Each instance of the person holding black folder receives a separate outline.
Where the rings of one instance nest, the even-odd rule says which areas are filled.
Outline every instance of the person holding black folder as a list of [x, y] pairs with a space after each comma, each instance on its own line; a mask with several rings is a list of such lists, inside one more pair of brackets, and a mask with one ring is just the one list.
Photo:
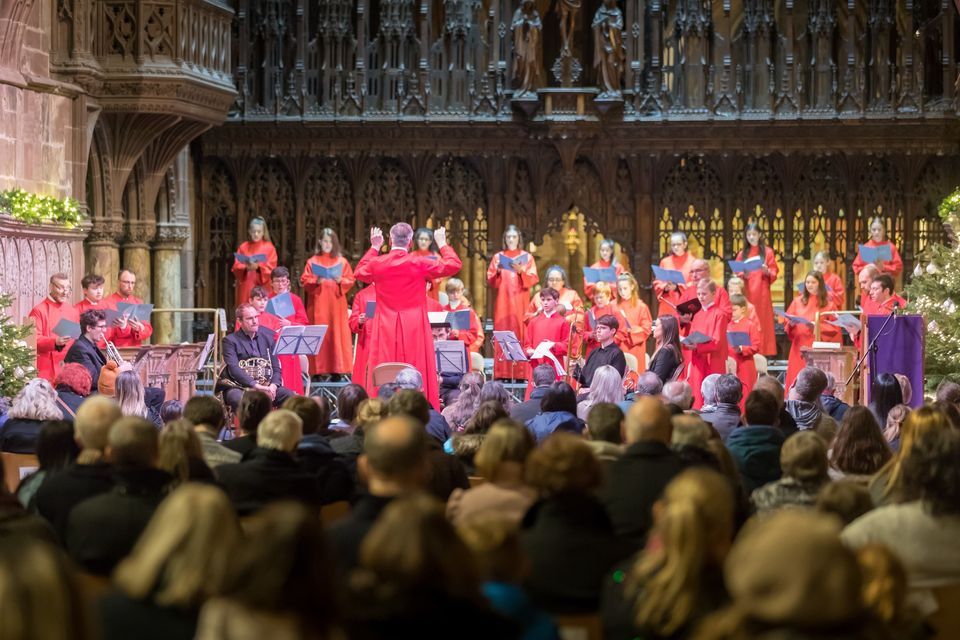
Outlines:
[[329, 228], [323, 228], [316, 243], [315, 254], [307, 261], [300, 281], [307, 299], [307, 311], [310, 324], [328, 326], [319, 354], [311, 358], [311, 375], [341, 375], [350, 373], [352, 369], [352, 343], [347, 310], [347, 294], [355, 283], [354, 273], [349, 263], [341, 254], [340, 242], [335, 231]]
[[726, 372], [726, 361], [728, 353], [727, 329], [731, 314], [719, 304], [718, 287], [711, 279], [701, 279], [697, 285], [697, 296], [702, 308], [693, 316], [688, 336], [681, 342], [690, 365], [690, 373], [687, 380], [693, 389], [694, 401], [694, 409], [699, 409], [703, 403], [701, 388], [703, 380], [710, 374], [722, 374]]
[[[153, 328], [147, 316], [139, 318], [137, 313], [130, 312], [129, 316], [119, 318], [114, 322], [114, 326], [108, 330], [107, 337], [116, 347], [123, 347], [140, 346], [152, 336]], [[118, 275], [117, 291], [107, 297], [104, 301], [105, 308], [118, 311], [121, 304], [130, 305], [143, 305], [143, 300], [133, 294], [138, 280], [136, 274], [129, 269], [122, 269]], [[152, 310], [152, 305], [147, 306]]]
[[[59, 372], [67, 351], [72, 343], [73, 337], [78, 336], [79, 320], [76, 308], [67, 301], [71, 290], [70, 277], [64, 273], [56, 273], [50, 276], [48, 296], [31, 310], [28, 317], [35, 327], [37, 358], [36, 363], [37, 375], [53, 384]], [[63, 331], [62, 320], [75, 325], [77, 330], [71, 335]], [[54, 331], [59, 327], [60, 334]]]

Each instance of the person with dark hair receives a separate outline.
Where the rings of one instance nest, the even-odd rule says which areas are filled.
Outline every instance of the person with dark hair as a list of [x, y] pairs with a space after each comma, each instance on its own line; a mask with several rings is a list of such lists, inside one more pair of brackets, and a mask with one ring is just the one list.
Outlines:
[[82, 365], [78, 363], [70, 363], [63, 366], [54, 383], [57, 394], [57, 401], [63, 414], [63, 419], [71, 423], [81, 403], [90, 395], [92, 388], [92, 379], [88, 370]]
[[530, 430], [538, 444], [545, 440], [551, 433], [562, 431], [581, 434], [585, 427], [584, 422], [577, 417], [576, 395], [571, 386], [563, 382], [555, 382], [542, 397], [540, 413], [526, 423], [526, 427]]
[[[620, 276], [628, 272], [615, 256], [616, 242], [611, 239], [602, 239], [598, 248], [598, 257], [600, 258], [589, 267], [596, 269], [603, 269], [614, 268], [614, 280], [602, 284], [607, 284], [611, 287], [614, 301], [616, 301], [617, 292], [616, 287], [619, 281]], [[583, 277], [583, 289], [585, 294], [588, 298], [593, 299], [595, 290], [595, 284], [588, 282], [586, 276]]]
[[808, 366], [800, 370], [789, 393], [789, 399], [784, 403], [784, 408], [794, 420], [798, 430], [814, 429], [826, 440], [829, 445], [836, 432], [836, 422], [824, 412], [820, 400], [822, 394], [827, 385], [826, 373], [819, 368]]
[[[503, 233], [503, 249], [494, 254], [486, 273], [487, 283], [496, 293], [494, 300], [493, 327], [495, 331], [512, 331], [522, 345], [525, 341], [524, 311], [530, 297], [530, 291], [539, 281], [536, 263], [533, 255], [523, 249], [521, 234], [516, 225], [509, 225]], [[495, 346], [494, 369], [494, 379], [510, 379], [526, 377], [524, 371], [513, 362], [504, 360], [499, 352], [499, 346]]]
[[739, 378], [732, 374], [722, 374], [717, 380], [715, 388], [717, 400], [712, 411], [700, 413], [702, 419], [713, 426], [724, 441], [736, 428], [742, 424], [740, 405], [743, 394], [743, 387]]
[[748, 495], [754, 490], [770, 482], [778, 480], [782, 474], [780, 462], [784, 436], [777, 426], [778, 405], [775, 397], [765, 391], [754, 389], [745, 402], [744, 425], [734, 429], [725, 441], [726, 446], [736, 465], [741, 477], [744, 489]]
[[194, 396], [188, 400], [184, 408], [183, 417], [194, 425], [195, 430], [201, 442], [204, 460], [211, 469], [215, 469], [221, 465], [239, 462], [244, 455], [219, 443], [217, 439], [225, 421], [224, 410], [219, 400], [212, 396]]
[[344, 386], [338, 391], [336, 401], [336, 410], [337, 414], [336, 419], [331, 422], [330, 429], [341, 429], [350, 430], [353, 428], [357, 410], [361, 402], [369, 397], [365, 388], [359, 384], [355, 383], [349, 383]]
[[820, 489], [829, 482], [827, 452], [826, 444], [821, 437], [811, 430], [792, 434], [784, 443], [780, 453], [781, 478], [754, 490], [750, 497], [752, 503], [758, 512], [768, 512], [776, 509], [793, 506], [808, 507], [814, 506]]
[[[311, 357], [311, 375], [343, 374], [350, 373], [352, 366], [352, 354], [351, 335], [347, 320], [347, 294], [354, 285], [355, 277], [351, 265], [341, 253], [340, 241], [335, 231], [329, 227], [321, 229], [317, 240], [314, 255], [308, 259], [300, 279], [307, 301], [307, 312], [310, 323], [314, 325], [327, 325], [328, 329], [318, 355]], [[317, 275], [319, 270], [324, 275]]]
[[467, 423], [462, 433], [453, 434], [449, 440], [444, 444], [444, 450], [458, 458], [463, 464], [468, 476], [476, 475], [476, 469], [474, 461], [475, 456], [483, 442], [487, 433], [492, 425], [499, 421], [509, 419], [508, 414], [501, 403], [495, 399], [481, 402], [474, 414]]
[[328, 425], [330, 410], [329, 405], [323, 397], [308, 398], [301, 396], [295, 396], [288, 399], [282, 407], [293, 412], [301, 418], [303, 436], [297, 445], [294, 454], [301, 467], [315, 475], [321, 496], [321, 502], [325, 504], [348, 499], [354, 490], [350, 471], [331, 446]]
[[895, 294], [894, 289], [895, 285], [893, 277], [885, 273], [873, 276], [869, 288], [869, 304], [863, 309], [864, 315], [887, 315], [896, 309], [906, 309], [907, 301], [902, 297]]
[[160, 408], [159, 416], [163, 424], [167, 424], [167, 423], [181, 418], [183, 413], [183, 405], [179, 400], [174, 399], [163, 402]]
[[95, 309], [104, 310], [108, 307], [103, 303], [104, 293], [105, 278], [97, 274], [87, 274], [81, 280], [82, 299], [75, 306], [77, 313], [81, 314], [86, 311]]
[[619, 458], [623, 452], [623, 430], [624, 412], [616, 404], [605, 402], [594, 404], [587, 415], [586, 426], [587, 443], [601, 462], [607, 465]]
[[[820, 340], [827, 342], [840, 342], [839, 328], [829, 323], [834, 317], [827, 312], [836, 310], [834, 302], [828, 295], [822, 273], [811, 271], [806, 275], [801, 293], [795, 297], [787, 309], [785, 314], [787, 335], [791, 342], [787, 373], [784, 386], [789, 391], [800, 370], [806, 366], [801, 350], [812, 345], [814, 340], [816, 316], [820, 312]], [[792, 316], [798, 320], [790, 320], [787, 316]]]
[[[565, 269], [559, 265], [554, 264], [547, 268], [545, 272], [546, 288], [550, 288], [556, 291], [558, 295], [556, 311], [574, 326], [574, 330], [578, 335], [583, 335], [584, 323], [584, 305], [577, 291], [569, 287], [569, 280]], [[542, 308], [542, 298], [534, 295], [530, 300], [525, 313], [525, 321], [529, 324], [530, 320], [537, 316]], [[576, 352], [579, 348], [579, 343], [575, 337], [574, 346]]]
[[664, 385], [674, 379], [677, 371], [683, 360], [679, 338], [679, 321], [675, 316], [662, 314], [653, 322], [652, 333], [656, 342], [656, 349], [650, 361], [648, 370], [656, 375]]
[[[439, 249], [434, 240], [433, 230], [426, 227], [420, 227], [415, 230], [413, 236], [413, 244], [409, 254], [412, 256], [435, 260], [439, 260]], [[441, 286], [442, 278], [433, 278], [427, 280], [427, 296], [432, 299], [439, 302], [441, 290]]]
[[245, 456], [256, 447], [256, 436], [258, 426], [263, 419], [272, 410], [272, 403], [269, 397], [261, 391], [253, 389], [249, 389], [243, 392], [236, 414], [238, 428], [241, 435], [225, 441], [222, 443], [224, 447]]
[[866, 481], [880, 470], [893, 456], [888, 444], [884, 438], [879, 425], [869, 409], [862, 406], [856, 406], [847, 411], [840, 425], [830, 451], [830, 474], [833, 479], [848, 477], [857, 480]]
[[760, 374], [754, 387], [754, 390], [758, 390], [765, 391], [770, 394], [776, 399], [779, 409], [777, 425], [786, 438], [798, 431], [796, 422], [792, 415], [785, 408], [784, 388], [775, 376], [766, 374]]
[[622, 379], [626, 371], [626, 362], [623, 352], [614, 341], [621, 325], [615, 316], [607, 314], [597, 318], [593, 332], [597, 346], [591, 351], [582, 369], [574, 375], [581, 385], [580, 390], [581, 395], [589, 393], [595, 372], [602, 366], [610, 366], [617, 370]]
[[82, 313], [79, 318], [81, 334], [73, 343], [68, 350], [64, 358], [64, 363], [77, 363], [83, 365], [91, 375], [92, 387], [96, 387], [99, 379], [101, 369], [106, 365], [107, 359], [97, 345], [103, 341], [107, 329], [106, 316], [105, 312], [97, 309], [92, 309]]
[[534, 418], [540, 411], [541, 400], [556, 380], [556, 372], [550, 364], [540, 364], [533, 368], [532, 377], [533, 388], [530, 392], [529, 399], [514, 406], [510, 411], [511, 418], [523, 424]]
[[890, 373], [880, 373], [874, 378], [871, 391], [871, 401], [869, 406], [878, 424], [885, 425], [889, 411], [894, 407], [903, 403], [902, 388], [895, 375]]
[[401, 388], [400, 385], [395, 382], [390, 382], [380, 385], [377, 389], [377, 398], [387, 403]]
[[699, 334], [706, 337], [706, 342], [692, 343], [681, 341], [682, 346], [689, 351], [689, 381], [694, 393], [694, 408], [699, 409], [705, 402], [701, 394], [700, 385], [704, 378], [711, 374], [721, 374], [725, 372], [728, 353], [727, 328], [732, 313], [722, 304], [718, 294], [719, 288], [710, 278], [704, 278], [696, 284], [696, 296], [703, 307], [693, 317], [690, 324], [689, 335]]
[[38, 435], [36, 453], [39, 464], [38, 469], [21, 480], [16, 492], [17, 498], [24, 507], [31, 507], [35, 494], [47, 476], [52, 475], [68, 467], [74, 463], [80, 451], [76, 438], [72, 421], [58, 420], [51, 420], [44, 423]]
[[960, 406], [960, 385], [955, 381], [945, 377], [939, 384], [935, 393], [935, 401], [952, 404], [956, 406]]
[[825, 513], [834, 515], [846, 526], [872, 510], [875, 506], [869, 489], [860, 482], [842, 479], [834, 482], [829, 482], [822, 486], [816, 497], [815, 506], [816, 510]]
[[[527, 356], [532, 356], [536, 348], [543, 342], [553, 343], [549, 350], [557, 360], [562, 363], [564, 358], [568, 353], [568, 345], [571, 328], [570, 324], [558, 309], [559, 293], [552, 286], [541, 289], [537, 297], [540, 301], [540, 305], [531, 316], [526, 325], [525, 336], [523, 346]], [[542, 364], [554, 366], [556, 379], [560, 379], [560, 374], [551, 360], [544, 357], [529, 360], [528, 375], [532, 375], [532, 368]]]

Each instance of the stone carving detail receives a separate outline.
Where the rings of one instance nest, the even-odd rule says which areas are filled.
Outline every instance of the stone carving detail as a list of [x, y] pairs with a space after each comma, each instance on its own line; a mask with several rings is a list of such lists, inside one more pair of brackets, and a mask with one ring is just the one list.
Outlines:
[[623, 42], [624, 17], [615, 0], [605, 0], [594, 16], [592, 25], [594, 44], [594, 65], [598, 70], [597, 82], [601, 91], [599, 98], [621, 98], [623, 66], [626, 59], [626, 52]]
[[410, 221], [415, 219], [417, 208], [413, 185], [408, 176], [395, 161], [383, 160], [374, 170], [363, 185], [360, 205], [365, 227], [376, 225], [388, 227], [398, 220]]
[[157, 225], [156, 236], [153, 244], [154, 248], [164, 248], [177, 250], [181, 248], [190, 235], [190, 231], [189, 226], [180, 224], [171, 224], [161, 223]]
[[313, 167], [306, 179], [304, 194], [304, 200], [306, 212], [306, 231], [302, 247], [307, 256], [312, 254], [321, 229], [328, 226], [336, 231], [343, 244], [349, 242], [354, 234], [353, 216], [354, 212], [352, 190], [341, 165], [337, 162], [330, 161]]
[[541, 69], [543, 61], [541, 36], [542, 30], [541, 18], [533, 0], [522, 0], [513, 17], [511, 25], [513, 33], [514, 63], [513, 69], [514, 77], [520, 81], [514, 93], [515, 99], [531, 94], [535, 94], [541, 83]]
[[92, 227], [87, 236], [87, 242], [91, 244], [118, 244], [123, 237], [124, 229], [124, 224], [122, 219], [93, 218], [92, 223]]
[[460, 159], [447, 159], [435, 168], [427, 187], [427, 214], [437, 226], [446, 226], [451, 233], [451, 240], [466, 248], [468, 255], [475, 255], [480, 250], [484, 256], [487, 243], [487, 221], [484, 212], [487, 207], [483, 182], [475, 170]]

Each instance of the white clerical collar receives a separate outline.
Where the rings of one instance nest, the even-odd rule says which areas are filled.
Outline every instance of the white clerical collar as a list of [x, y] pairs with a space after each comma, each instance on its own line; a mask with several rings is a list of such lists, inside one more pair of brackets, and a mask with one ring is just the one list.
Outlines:
[[715, 302], [711, 303], [702, 305], [702, 309], [705, 311], [709, 309], [714, 306]]
[[558, 312], [555, 310], [556, 311], [547, 313], [549, 312], [544, 311], [544, 316], [548, 318], [549, 318], [556, 314]]
[[391, 251], [395, 251], [398, 250], [406, 252], [409, 252], [409, 249], [405, 247], [391, 247]]

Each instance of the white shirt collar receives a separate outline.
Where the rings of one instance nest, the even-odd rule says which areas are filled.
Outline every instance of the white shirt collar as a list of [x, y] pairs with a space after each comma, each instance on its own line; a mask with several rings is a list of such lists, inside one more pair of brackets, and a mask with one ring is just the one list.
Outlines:
[[392, 251], [401, 250], [399, 251], [409, 252], [409, 249], [404, 247], [394, 247], [392, 245], [390, 250]]

